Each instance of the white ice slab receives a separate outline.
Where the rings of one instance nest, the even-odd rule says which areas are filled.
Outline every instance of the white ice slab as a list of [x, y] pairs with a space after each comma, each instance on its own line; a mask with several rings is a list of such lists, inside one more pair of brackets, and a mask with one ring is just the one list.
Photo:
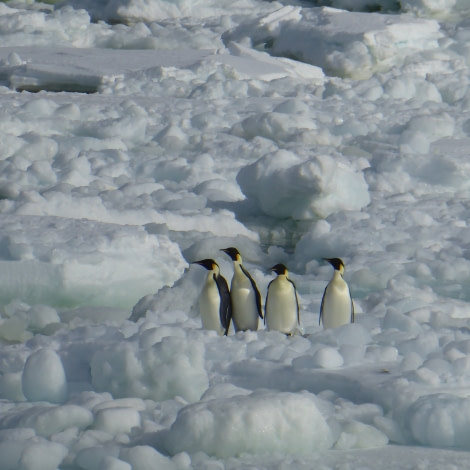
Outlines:
[[177, 54], [173, 51], [136, 50], [93, 49], [41, 47], [6, 47], [0, 49], [0, 81], [14, 89], [65, 91], [69, 90], [91, 92], [96, 92], [103, 80], [157, 67], [164, 67], [168, 66], [180, 68], [189, 68], [215, 52], [208, 50], [179, 50]]
[[352, 12], [327, 7], [317, 8], [306, 8], [286, 6], [277, 11], [261, 18], [256, 22], [242, 24], [226, 35], [226, 40], [241, 42], [251, 41], [255, 45], [265, 43], [273, 55], [298, 59], [303, 62], [321, 67], [328, 75], [349, 76], [356, 78], [367, 78], [375, 71], [386, 69], [403, 62], [404, 58], [419, 51], [439, 48], [438, 40], [443, 36], [438, 21], [430, 19], [423, 19], [405, 15], [393, 15]]
[[300, 78], [322, 80], [323, 72], [317, 67], [283, 58], [272, 57], [268, 54], [254, 50], [232, 43], [228, 50], [201, 50], [191, 49], [174, 51], [160, 50], [132, 50], [37, 47], [0, 47], [0, 83], [16, 90], [41, 91], [72, 91], [93, 93], [100, 90], [100, 85], [111, 80], [128, 76], [137, 72], [159, 68], [172, 67], [179, 69], [191, 69], [206, 60], [230, 66], [243, 78], [254, 78], [268, 81], [288, 76]]

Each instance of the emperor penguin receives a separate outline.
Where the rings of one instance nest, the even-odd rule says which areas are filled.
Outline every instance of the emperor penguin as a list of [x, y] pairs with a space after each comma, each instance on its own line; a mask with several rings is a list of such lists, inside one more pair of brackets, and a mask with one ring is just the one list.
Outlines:
[[323, 322], [324, 328], [334, 328], [349, 323], [353, 323], [355, 315], [353, 303], [349, 287], [343, 278], [345, 267], [344, 262], [339, 258], [324, 258], [324, 260], [329, 262], [333, 266], [334, 270], [333, 276], [324, 291], [320, 309], [319, 324]]
[[220, 250], [227, 254], [232, 259], [234, 272], [231, 282], [232, 317], [234, 325], [236, 331], [258, 330], [258, 318], [263, 318], [261, 306], [261, 296], [255, 281], [242, 264], [242, 258], [238, 250], [234, 246]]
[[270, 282], [268, 286], [265, 308], [265, 321], [268, 330], [277, 330], [282, 332], [289, 336], [294, 334], [296, 330], [300, 325], [300, 310], [296, 287], [293, 281], [288, 278], [288, 271], [285, 265], [281, 264], [277, 264], [270, 269], [278, 276]]
[[193, 264], [198, 264], [204, 267], [208, 272], [207, 278], [199, 297], [198, 305], [204, 329], [214, 330], [227, 336], [230, 325], [232, 312], [231, 297], [226, 279], [220, 273], [219, 265], [212, 259], [204, 259], [202, 260], [193, 262]]

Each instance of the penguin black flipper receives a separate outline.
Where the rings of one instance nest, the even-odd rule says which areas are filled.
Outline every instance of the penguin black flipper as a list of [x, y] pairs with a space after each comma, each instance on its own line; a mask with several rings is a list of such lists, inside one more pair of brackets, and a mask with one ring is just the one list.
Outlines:
[[219, 311], [221, 325], [223, 326], [224, 330], [224, 335], [228, 335], [232, 314], [232, 309], [230, 292], [228, 286], [226, 279], [220, 275], [218, 276], [214, 275], [214, 279], [216, 283], [219, 293], [221, 301]]
[[265, 311], [264, 320], [264, 324], [266, 324], [266, 320], [268, 308], [269, 292], [270, 287], [274, 280], [273, 280], [269, 282], [267, 289], [267, 294], [265, 304]]
[[355, 321], [355, 310], [354, 303], [352, 299], [352, 296], [350, 291], [349, 289], [349, 294], [351, 298], [351, 323], [354, 323]]
[[296, 286], [294, 282], [288, 278], [287, 277], [288, 283], [289, 281], [292, 285], [293, 286], [295, 295], [297, 312], [297, 322], [299, 326], [300, 324], [300, 307], [297, 292]]
[[256, 302], [258, 314], [261, 319], [263, 319], [263, 316], [261, 304], [261, 295], [255, 281], [254, 280], [250, 274], [244, 267], [245, 266], [241, 265], [240, 266], [243, 272], [249, 280], [252, 286], [255, 293]]
[[326, 294], [326, 289], [327, 291], [328, 285], [324, 290], [323, 296], [322, 299], [320, 309], [319, 320], [319, 324], [320, 326], [323, 318], [323, 311]]

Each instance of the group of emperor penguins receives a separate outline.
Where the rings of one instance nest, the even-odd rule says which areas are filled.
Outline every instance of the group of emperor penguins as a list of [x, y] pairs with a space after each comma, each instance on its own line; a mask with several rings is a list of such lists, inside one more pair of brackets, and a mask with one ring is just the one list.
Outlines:
[[[215, 330], [220, 334], [227, 335], [232, 321], [235, 331], [258, 330], [259, 319], [263, 319], [268, 330], [276, 330], [290, 336], [300, 329], [300, 310], [296, 287], [293, 281], [288, 278], [288, 270], [284, 264], [277, 264], [270, 269], [278, 276], [270, 282], [268, 286], [265, 304], [265, 311], [263, 316], [261, 295], [255, 281], [242, 263], [242, 258], [238, 250], [232, 246], [221, 250], [232, 259], [234, 271], [230, 289], [225, 278], [221, 274], [218, 264], [212, 259], [205, 259], [193, 262], [205, 268], [209, 272], [199, 297], [198, 305], [204, 329]], [[320, 309], [319, 324], [323, 324], [324, 328], [334, 328], [354, 321], [354, 307], [349, 288], [343, 277], [345, 267], [343, 261], [339, 258], [323, 258], [333, 266], [334, 270], [333, 276], [324, 291]]]

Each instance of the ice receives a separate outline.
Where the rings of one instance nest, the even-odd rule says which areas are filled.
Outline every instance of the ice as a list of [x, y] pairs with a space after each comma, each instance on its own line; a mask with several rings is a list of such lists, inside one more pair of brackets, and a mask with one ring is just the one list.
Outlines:
[[[168, 53], [157, 53], [151, 50], [130, 51], [124, 52], [129, 57], [124, 61], [127, 65], [124, 71], [116, 59], [116, 50], [107, 50], [105, 61], [102, 54], [99, 54], [97, 49], [81, 48], [45, 48], [39, 50], [35, 47], [2, 47], [0, 55], [0, 75], [5, 78], [10, 87], [17, 89], [38, 90], [51, 88], [87, 92], [97, 92], [104, 81], [114, 80], [119, 76], [138, 72], [149, 68], [149, 63], [153, 67], [162, 67], [166, 65], [186, 67], [196, 64], [211, 53], [209, 50], [196, 51], [192, 50], [180, 54], [176, 63], [172, 55]], [[12, 59], [11, 54], [15, 54], [16, 59]], [[36, 113], [42, 110], [34, 109]]]
[[66, 447], [60, 444], [46, 441], [40, 441], [38, 442], [33, 442], [23, 451], [16, 468], [23, 470], [47, 470], [55, 468], [59, 465], [67, 454], [68, 451]]
[[324, 80], [324, 74], [321, 68], [302, 63], [286, 58], [274, 58], [267, 54], [244, 46], [231, 41], [227, 47], [231, 55], [224, 55], [217, 58], [223, 62], [232, 65], [237, 72], [242, 77], [259, 78], [263, 80], [272, 80], [292, 76], [301, 79], [311, 80], [318, 84], [322, 84]]
[[67, 448], [61, 444], [50, 442], [44, 439], [34, 439], [30, 438], [23, 441], [14, 439], [3, 440], [0, 444], [0, 455], [2, 458], [2, 465], [5, 470], [13, 470], [17, 469], [28, 470], [48, 470], [56, 468], [62, 461], [67, 454]]
[[318, 350], [314, 355], [311, 360], [312, 365], [322, 368], [330, 369], [340, 367], [345, 363], [342, 356], [336, 349], [329, 347], [325, 347]]
[[146, 348], [140, 348], [137, 343], [137, 338], [113, 345], [105, 350], [97, 351], [91, 361], [91, 373], [94, 386], [100, 391], [108, 391], [116, 397], [123, 397], [134, 396], [161, 401], [178, 395], [189, 401], [197, 401], [208, 386], [208, 379], [204, 364], [204, 352], [203, 348], [196, 339], [191, 340], [176, 337], [171, 335], [154, 344], [145, 344]]
[[44, 348], [32, 353], [28, 358], [25, 364], [22, 380], [22, 384], [23, 392], [26, 398], [31, 401], [48, 401], [54, 403], [60, 403], [66, 400], [67, 392], [67, 385], [65, 373], [60, 357], [52, 350]]
[[87, 409], [71, 404], [66, 404], [62, 406], [43, 406], [39, 405], [24, 413], [19, 422], [19, 425], [25, 427], [31, 427], [35, 430], [37, 435], [47, 437], [53, 436], [71, 428], [80, 429], [86, 429], [92, 422], [92, 415]]
[[131, 465], [126, 462], [124, 462], [111, 456], [106, 456], [106, 457], [102, 459], [100, 464], [100, 468], [108, 470], [130, 470], [132, 469]]
[[111, 433], [130, 433], [133, 427], [141, 427], [141, 421], [139, 411], [133, 407], [126, 408], [124, 407], [116, 408], [118, 407], [108, 409], [100, 410], [96, 415], [94, 427], [100, 430]]
[[[355, 78], [369, 78], [374, 71], [386, 69], [401, 62], [407, 56], [421, 50], [434, 49], [438, 47], [438, 40], [442, 37], [438, 22], [433, 20], [410, 20], [405, 16], [363, 13], [349, 13], [337, 9], [325, 7], [318, 10], [312, 9], [306, 10], [286, 6], [260, 20], [257, 25], [250, 24], [249, 28], [243, 25], [231, 33], [230, 40], [243, 41], [246, 34], [255, 43], [264, 41], [269, 44], [269, 50], [274, 56], [294, 57], [298, 60], [321, 67], [328, 75], [349, 76]], [[315, 47], [310, 46], [315, 42]]]
[[88, 11], [97, 19], [104, 19], [109, 22], [118, 21], [138, 21], [144, 19], [152, 21], [162, 20], [174, 17], [184, 17], [188, 16], [193, 17], [200, 18], [225, 15], [228, 7], [234, 12], [241, 13], [254, 4], [251, 1], [241, 0], [234, 2], [220, 2], [211, 0], [196, 6], [191, 1], [185, 0], [180, 0], [176, 2], [172, 2], [167, 0], [161, 0], [151, 3], [140, 0], [136, 0], [128, 2], [110, 1], [103, 1], [97, 2], [89, 1], [76, 3], [76, 0], [67, 0], [62, 3], [72, 5], [77, 8], [84, 8]]
[[[275, 218], [284, 218], [289, 216], [295, 219], [311, 219], [317, 217], [326, 217], [330, 214], [342, 210], [355, 210], [366, 206], [370, 201], [367, 185], [362, 174], [338, 160], [326, 155], [313, 156], [306, 160], [302, 160], [290, 152], [280, 151], [272, 155], [266, 155], [254, 163], [241, 169], [237, 178], [241, 188], [247, 197], [248, 202], [253, 202], [258, 205], [263, 213]], [[269, 117], [268, 132], [279, 133], [283, 129], [273, 126], [273, 113]], [[251, 132], [257, 123], [250, 123]], [[270, 193], [270, 188], [275, 188], [275, 194]], [[265, 133], [262, 127], [258, 132]]]
[[192, 405], [182, 409], [165, 437], [166, 446], [171, 455], [184, 450], [191, 453], [201, 450], [210, 455], [221, 457], [239, 456], [243, 453], [278, 453], [299, 455], [329, 448], [332, 443], [332, 435], [327, 423], [316, 406], [314, 398], [306, 394], [295, 395], [289, 394], [275, 394], [271, 392], [262, 392], [232, 398], [228, 401], [222, 398]]
[[455, 447], [469, 449], [469, 444], [467, 436], [468, 416], [468, 400], [451, 395], [443, 394], [436, 394], [423, 397], [416, 401], [410, 409], [409, 420], [410, 429], [413, 436], [419, 443], [431, 446]]
[[[169, 458], [159, 453], [153, 448], [149, 446], [135, 446], [131, 448], [122, 449], [120, 453], [120, 458], [130, 464], [132, 469], [141, 470], [149, 470], [153, 467], [157, 466], [160, 468], [167, 470], [175, 470], [180, 467], [177, 463], [173, 463]], [[181, 458], [182, 463], [181, 467], [184, 468], [188, 466], [189, 462], [184, 463], [185, 458]]]
[[[392, 0], [307, 2], [121, 0], [44, 2], [0, 2], [0, 470], [129, 470], [213, 468], [305, 469], [372, 468], [377, 470], [467, 468], [469, 448], [470, 339], [469, 184], [469, 9], [467, 0]], [[273, 264], [284, 263], [298, 289], [302, 327], [292, 338], [265, 328], [221, 336], [203, 329], [196, 302], [206, 274], [190, 265], [195, 259], [214, 258], [228, 279], [233, 267], [220, 249], [236, 245], [265, 298]], [[321, 295], [332, 274], [325, 257], [342, 257], [356, 309], [356, 323], [325, 331], [318, 323]]]
[[456, 11], [468, 9], [468, 7], [463, 0], [448, 0], [444, 1], [436, 0], [405, 0], [402, 5], [402, 8], [406, 11], [411, 11], [417, 14], [430, 14], [438, 16], [449, 14], [449, 11]]
[[360, 448], [381, 447], [388, 444], [388, 437], [382, 432], [375, 427], [359, 422], [352, 421], [346, 423], [343, 427], [342, 432], [338, 440], [335, 444], [335, 449], [344, 450], [354, 448]]
[[[148, 234], [143, 228], [105, 223], [100, 231], [98, 222], [62, 217], [15, 217], [2, 215], [0, 222], [2, 229], [0, 248], [2, 255], [1, 267], [7, 278], [0, 288], [0, 296], [5, 300], [21, 297], [24, 301], [49, 302], [55, 297], [54, 305], [83, 305], [81, 299], [86, 298], [88, 306], [96, 297], [109, 299], [103, 305], [125, 308], [133, 305], [144, 293], [158, 289], [171, 279], [170, 271], [174, 271], [174, 279], [178, 278], [185, 263], [179, 252], [179, 248], [163, 235]], [[33, 323], [38, 314], [30, 313], [28, 322]], [[129, 284], [130, 278], [137, 278], [133, 286]], [[24, 233], [25, 223], [31, 228]], [[142, 262], [143, 258], [147, 260], [147, 269]], [[45, 312], [43, 321], [47, 321]], [[101, 269], [95, 270], [99, 264]]]
[[117, 456], [119, 451], [117, 447], [113, 446], [99, 448], [93, 447], [85, 448], [79, 452], [75, 461], [79, 468], [82, 468], [86, 470], [97, 470], [112, 464], [116, 465]]

